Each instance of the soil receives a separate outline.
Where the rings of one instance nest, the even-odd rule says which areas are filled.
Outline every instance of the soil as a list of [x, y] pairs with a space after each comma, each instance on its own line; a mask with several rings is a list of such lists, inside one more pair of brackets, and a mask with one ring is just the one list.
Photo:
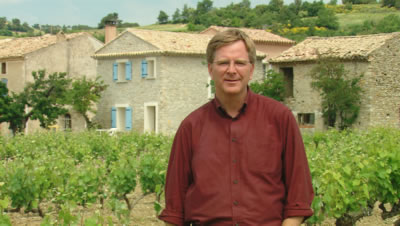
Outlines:
[[[138, 191], [128, 196], [128, 197], [132, 204], [136, 200], [140, 199], [140, 200], [133, 208], [130, 215], [129, 225], [134, 226], [164, 226], [164, 223], [156, 218], [156, 214], [153, 205], [155, 198], [154, 194], [145, 196], [142, 200], [140, 197], [142, 196], [141, 191]], [[395, 221], [400, 219], [400, 215], [384, 220], [383, 221], [380, 215], [382, 211], [379, 209], [377, 204], [376, 204], [371, 216], [365, 217], [360, 220], [356, 223], [356, 226], [369, 226], [394, 225]], [[36, 213], [23, 213], [22, 211], [18, 213], [7, 213], [10, 218], [13, 226], [39, 226], [43, 219]], [[83, 214], [83, 216], [89, 217], [99, 213], [103, 216], [112, 216], [114, 225], [123, 225], [113, 214], [108, 208], [102, 210], [100, 205], [96, 205], [89, 208], [81, 209], [78, 213]], [[324, 226], [335, 226], [335, 219], [328, 219], [321, 224]], [[56, 212], [50, 212], [49, 214], [54, 217]]]

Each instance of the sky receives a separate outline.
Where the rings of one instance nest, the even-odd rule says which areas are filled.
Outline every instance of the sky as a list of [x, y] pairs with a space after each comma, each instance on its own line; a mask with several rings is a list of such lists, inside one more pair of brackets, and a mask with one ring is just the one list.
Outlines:
[[[191, 8], [196, 8], [198, 0], [0, 0], [0, 17], [6, 17], [9, 22], [14, 18], [20, 19], [21, 23], [26, 22], [30, 25], [36, 24], [45, 25], [43, 24], [56, 25], [88, 25], [92, 27], [96, 27], [103, 17], [110, 13], [117, 12], [120, 19], [124, 22], [138, 23], [142, 26], [156, 23], [160, 10], [164, 11], [171, 17], [178, 7], [181, 11], [185, 3]], [[242, 0], [213, 0], [213, 7], [224, 7], [232, 3], [238, 3]], [[251, 0], [251, 7], [261, 4], [268, 4], [269, 0]], [[291, 0], [285, 0], [285, 4]]]

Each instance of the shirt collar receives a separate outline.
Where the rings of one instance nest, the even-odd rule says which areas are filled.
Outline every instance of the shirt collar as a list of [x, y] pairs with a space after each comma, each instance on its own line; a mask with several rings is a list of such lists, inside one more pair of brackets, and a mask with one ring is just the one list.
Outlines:
[[247, 88], [247, 94], [244, 102], [242, 107], [241, 108], [239, 114], [234, 118], [227, 114], [225, 110], [222, 106], [219, 100], [215, 96], [213, 100], [214, 105], [218, 113], [222, 115], [223, 117], [227, 117], [232, 119], [236, 119], [239, 118], [240, 115], [244, 114], [245, 111], [248, 105], [251, 100], [251, 95], [252, 97], [253, 93], [250, 89], [248, 85]]

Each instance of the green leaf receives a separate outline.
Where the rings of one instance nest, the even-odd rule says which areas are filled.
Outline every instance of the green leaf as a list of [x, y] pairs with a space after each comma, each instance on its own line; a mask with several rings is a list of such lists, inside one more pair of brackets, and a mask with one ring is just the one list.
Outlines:
[[355, 186], [359, 186], [360, 184], [360, 180], [356, 179], [354, 181], [353, 179], [352, 185]]

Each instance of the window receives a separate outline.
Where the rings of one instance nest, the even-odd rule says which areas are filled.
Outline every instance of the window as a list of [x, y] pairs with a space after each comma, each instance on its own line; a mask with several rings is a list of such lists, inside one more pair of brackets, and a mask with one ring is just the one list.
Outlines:
[[268, 63], [269, 62], [263, 60], [262, 62], [263, 72], [263, 78], [265, 78], [268, 73], [269, 70], [272, 70], [272, 65]]
[[70, 130], [72, 129], [72, 125], [71, 116], [70, 114], [65, 114], [63, 120], [63, 129], [66, 130]]
[[111, 108], [111, 127], [121, 131], [130, 130], [132, 129], [132, 108], [126, 105], [118, 105], [116, 106]]
[[303, 128], [313, 128], [315, 123], [315, 114], [313, 113], [298, 113], [297, 116], [299, 126]]
[[2, 62], [1, 65], [1, 74], [7, 74], [7, 66], [6, 62]]
[[158, 104], [156, 103], [145, 103], [144, 106], [144, 132], [157, 133], [158, 133]]
[[283, 72], [285, 84], [285, 97], [294, 97], [293, 88], [294, 83], [293, 82], [294, 77], [293, 72], [293, 68], [289, 67], [291, 68], [281, 68], [282, 73]]
[[117, 82], [125, 82], [131, 80], [132, 76], [132, 64], [130, 61], [126, 60], [117, 60], [113, 65], [113, 80]]
[[142, 78], [152, 79], [156, 78], [156, 59], [154, 58], [148, 57], [150, 58], [143, 59], [141, 64], [141, 68], [142, 74], [141, 72]]

